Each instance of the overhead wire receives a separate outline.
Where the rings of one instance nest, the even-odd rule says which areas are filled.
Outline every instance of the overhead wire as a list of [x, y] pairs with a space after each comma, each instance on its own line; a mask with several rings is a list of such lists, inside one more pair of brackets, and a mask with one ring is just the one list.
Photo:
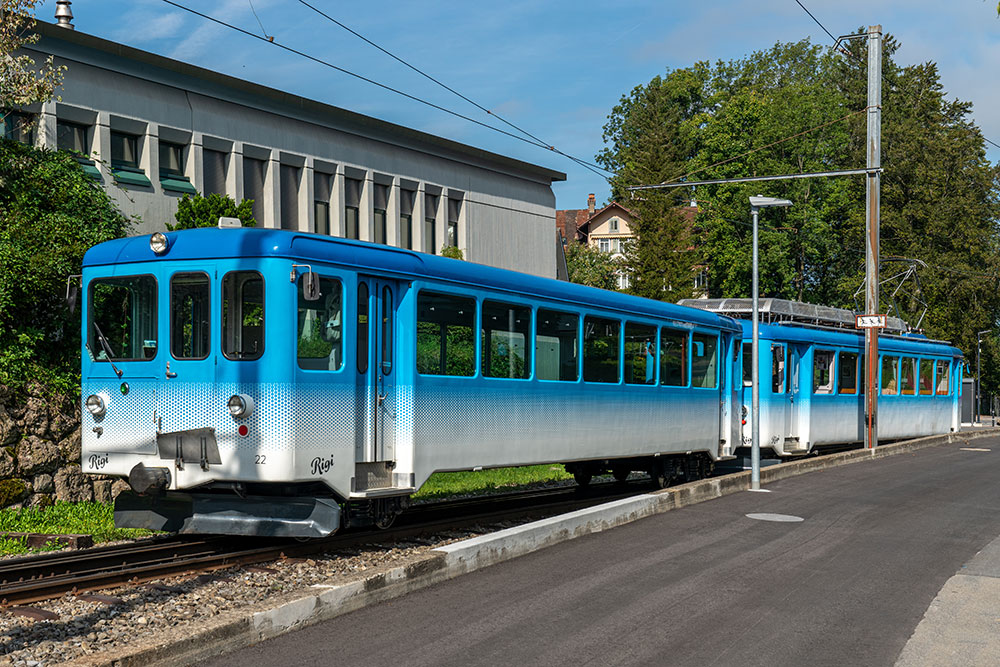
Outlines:
[[582, 166], [588, 166], [612, 173], [604, 168], [566, 153], [549, 144], [535, 135], [509, 121], [495, 112], [487, 108], [400, 57], [394, 54], [343, 23], [312, 5], [304, 0], [297, 0], [303, 5], [390, 57], [487, 114], [497, 119], [506, 125], [530, 138], [536, 142], [546, 145], [550, 150], [571, 160]]
[[[179, 3], [172, 0], [161, 0], [167, 4], [222, 26], [234, 31], [270, 44], [289, 52], [398, 95], [482, 127], [540, 148], [559, 153], [555, 148], [542, 142], [521, 136], [465, 115], [380, 82], [342, 67], [279, 42], [272, 37], [262, 37], [237, 26]], [[581, 164], [603, 178], [608, 178], [588, 165]]]

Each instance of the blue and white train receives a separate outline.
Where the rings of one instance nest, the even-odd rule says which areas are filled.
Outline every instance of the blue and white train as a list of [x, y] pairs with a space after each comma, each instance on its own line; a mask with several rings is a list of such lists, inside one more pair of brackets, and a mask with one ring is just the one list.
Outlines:
[[[433, 472], [562, 462], [583, 485], [598, 473], [648, 472], [658, 486], [707, 474], [715, 461], [732, 457], [744, 443], [743, 407], [751, 400], [742, 379], [744, 324], [724, 315], [374, 244], [279, 230], [208, 228], [116, 240], [93, 247], [83, 261], [83, 471], [127, 477], [133, 490], [116, 498], [116, 524], [174, 531], [311, 537], [326, 535], [347, 524], [387, 525]], [[762, 434], [779, 455], [803, 452], [826, 442], [860, 439], [859, 378], [847, 370], [859, 346], [857, 334], [772, 324], [762, 336], [789, 361], [773, 364], [784, 383], [762, 400]], [[882, 342], [897, 391], [882, 398], [882, 437], [956, 430], [959, 351], [943, 344], [901, 336]], [[918, 421], [902, 417], [917, 407], [942, 415]], [[825, 365], [830, 385], [813, 385], [813, 368]], [[761, 378], [770, 378], [774, 353], [763, 356]]]

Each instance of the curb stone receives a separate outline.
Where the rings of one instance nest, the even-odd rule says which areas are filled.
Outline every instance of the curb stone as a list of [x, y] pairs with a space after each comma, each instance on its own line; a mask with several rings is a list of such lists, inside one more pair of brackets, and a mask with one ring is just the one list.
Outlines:
[[[138, 646], [82, 657], [65, 664], [80, 667], [150, 667], [188, 665], [248, 646], [312, 624], [322, 622], [372, 604], [376, 604], [482, 568], [585, 535], [595, 533], [646, 517], [750, 489], [750, 470], [721, 477], [697, 481], [537, 521], [440, 547], [418, 560], [364, 579], [341, 585], [317, 585], [285, 595], [269, 602], [270, 608], [252, 612], [242, 610], [225, 613], [180, 640], [169, 643], [150, 641]], [[862, 449], [794, 461], [763, 468], [760, 473], [762, 484], [851, 463], [879, 459], [941, 445], [957, 444], [1000, 435], [1000, 427], [925, 437], [881, 446], [873, 450]]]

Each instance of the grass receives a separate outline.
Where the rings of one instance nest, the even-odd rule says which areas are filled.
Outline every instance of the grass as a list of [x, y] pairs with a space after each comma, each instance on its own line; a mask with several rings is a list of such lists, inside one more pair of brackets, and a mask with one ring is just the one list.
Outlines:
[[[114, 526], [112, 505], [92, 502], [71, 503], [65, 502], [58, 502], [52, 506], [41, 508], [0, 509], [0, 532], [15, 532], [61, 534], [92, 534], [95, 543], [135, 538], [153, 534], [152, 531], [136, 529], [119, 529]], [[54, 542], [40, 549], [29, 549], [22, 540], [3, 538], [0, 541], [0, 555], [21, 554], [55, 550], [62, 547]]]
[[547, 464], [531, 466], [493, 469], [469, 472], [434, 473], [413, 497], [416, 500], [440, 499], [458, 495], [483, 495], [500, 490], [514, 490], [553, 481], [572, 479], [572, 475], [566, 472], [562, 465]]

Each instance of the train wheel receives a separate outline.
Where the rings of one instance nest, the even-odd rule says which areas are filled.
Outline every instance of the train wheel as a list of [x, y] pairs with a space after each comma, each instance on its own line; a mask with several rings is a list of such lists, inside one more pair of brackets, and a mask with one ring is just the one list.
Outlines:
[[663, 489], [670, 485], [671, 476], [663, 465], [657, 462], [648, 472], [654, 489]]
[[580, 469], [573, 471], [574, 479], [579, 486], [586, 487], [591, 483], [593, 476], [593, 472], [588, 470]]
[[615, 480], [619, 483], [625, 483], [628, 479], [631, 472], [629, 469], [621, 468], [613, 468], [612, 473]]

